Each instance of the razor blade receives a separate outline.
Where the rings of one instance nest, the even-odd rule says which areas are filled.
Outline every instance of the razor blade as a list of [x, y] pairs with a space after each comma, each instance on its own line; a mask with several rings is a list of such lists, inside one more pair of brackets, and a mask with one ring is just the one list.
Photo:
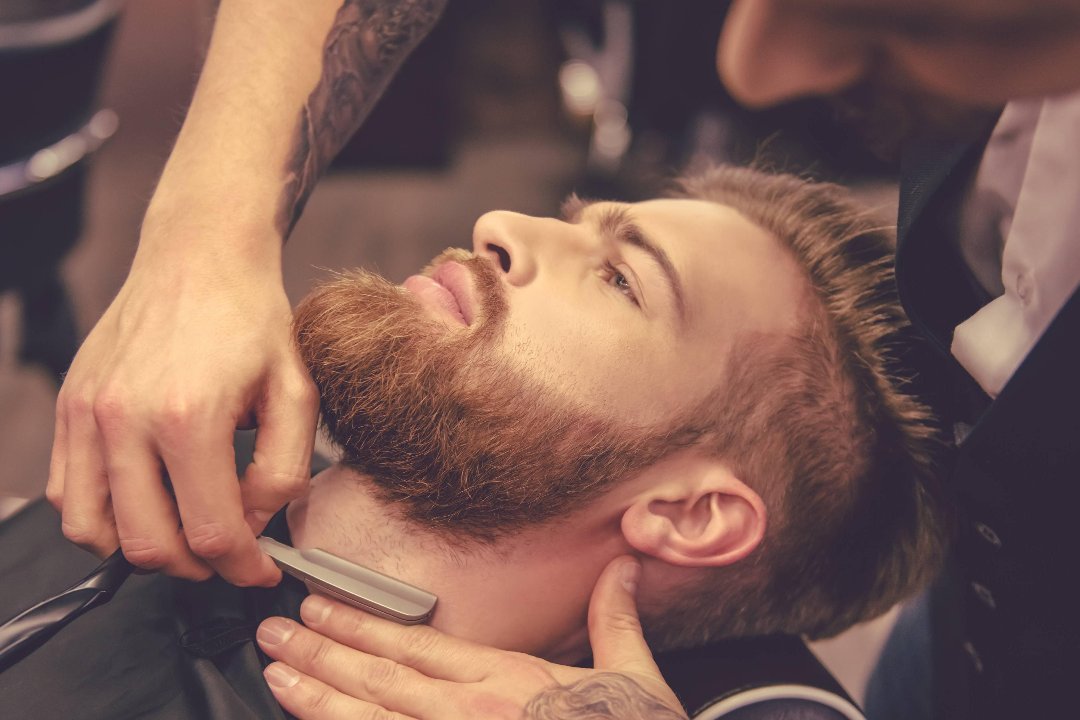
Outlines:
[[356, 564], [319, 549], [300, 550], [262, 535], [258, 540], [261, 549], [269, 555], [282, 571], [313, 586], [320, 592], [372, 614], [404, 624], [412, 625], [428, 621], [438, 598], [431, 593], [394, 578]]

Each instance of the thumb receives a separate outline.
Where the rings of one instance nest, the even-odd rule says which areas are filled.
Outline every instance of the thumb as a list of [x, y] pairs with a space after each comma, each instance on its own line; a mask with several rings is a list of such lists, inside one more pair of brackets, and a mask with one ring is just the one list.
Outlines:
[[636, 604], [636, 592], [641, 573], [641, 564], [631, 556], [621, 556], [610, 563], [600, 575], [591, 597], [588, 621], [590, 641], [594, 658], [594, 667], [598, 670], [618, 672], [632, 676], [646, 690], [673, 708], [681, 707], [674, 693], [667, 685], [644, 639]]

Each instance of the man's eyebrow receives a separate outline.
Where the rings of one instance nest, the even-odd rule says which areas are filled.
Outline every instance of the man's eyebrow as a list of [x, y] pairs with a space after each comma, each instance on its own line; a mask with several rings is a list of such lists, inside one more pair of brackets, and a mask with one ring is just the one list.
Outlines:
[[[611, 206], [602, 212], [597, 221], [598, 228], [601, 234], [618, 242], [638, 248], [646, 252], [659, 267], [674, 301], [676, 312], [680, 325], [686, 326], [686, 309], [685, 296], [679, 274], [667, 253], [644, 233], [634, 220], [630, 211], [624, 206]], [[580, 223], [584, 211], [596, 203], [580, 199], [576, 194], [571, 194], [562, 205], [561, 214], [565, 222]]]

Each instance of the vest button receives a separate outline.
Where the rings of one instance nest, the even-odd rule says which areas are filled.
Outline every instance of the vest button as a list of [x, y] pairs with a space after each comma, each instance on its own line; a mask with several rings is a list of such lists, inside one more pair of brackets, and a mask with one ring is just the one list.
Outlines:
[[981, 658], [974, 646], [970, 641], [965, 641], [962, 646], [972, 664], [974, 671], [978, 674], [982, 674], [984, 667]]
[[996, 609], [996, 602], [990, 590], [983, 585], [977, 582], [972, 582], [971, 587], [978, 598], [990, 609]]
[[1002, 548], [1002, 541], [996, 532], [990, 527], [984, 523], [980, 522], [975, 522], [974, 525], [975, 529], [984, 540], [996, 548]]

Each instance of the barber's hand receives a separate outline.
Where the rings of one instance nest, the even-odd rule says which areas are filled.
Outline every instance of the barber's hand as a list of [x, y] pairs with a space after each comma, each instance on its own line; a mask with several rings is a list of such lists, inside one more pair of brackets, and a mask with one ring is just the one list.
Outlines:
[[[242, 253], [221, 245], [192, 250], [182, 237], [169, 244], [141, 245], [129, 277], [76, 356], [59, 395], [47, 497], [62, 514], [62, 530], [69, 539], [103, 557], [121, 545], [128, 560], [138, 567], [193, 579], [206, 579], [213, 570], [237, 585], [272, 585], [280, 580], [280, 571], [258, 548], [255, 537], [275, 511], [306, 489], [317, 414], [317, 394], [290, 338], [291, 310], [282, 285], [279, 250]], [[236, 427], [258, 425], [254, 459], [240, 483], [235, 470], [233, 435]], [[176, 496], [166, 489], [165, 470]]]
[[302, 720], [416, 719], [421, 720], [486, 720], [491, 719], [568, 720], [579, 717], [625, 720], [679, 720], [687, 717], [661, 675], [642, 636], [634, 597], [640, 565], [628, 556], [614, 560], [599, 577], [589, 608], [589, 631], [596, 669], [565, 667], [519, 653], [493, 649], [448, 636], [426, 626], [401, 626], [318, 596], [308, 596], [300, 610], [307, 627], [283, 618], [269, 618], [259, 627], [258, 640], [265, 653], [278, 660], [264, 671], [272, 692], [285, 709]]

